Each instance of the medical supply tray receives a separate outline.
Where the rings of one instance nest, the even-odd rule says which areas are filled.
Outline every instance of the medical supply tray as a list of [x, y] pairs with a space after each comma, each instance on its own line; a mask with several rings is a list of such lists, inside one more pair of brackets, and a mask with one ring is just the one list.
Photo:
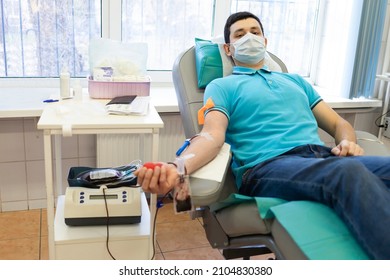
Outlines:
[[119, 96], [128, 95], [149, 96], [150, 92], [150, 77], [145, 75], [143, 81], [96, 81], [91, 78], [93, 77], [88, 77], [88, 88], [89, 94], [91, 98], [102, 99], [110, 99]]

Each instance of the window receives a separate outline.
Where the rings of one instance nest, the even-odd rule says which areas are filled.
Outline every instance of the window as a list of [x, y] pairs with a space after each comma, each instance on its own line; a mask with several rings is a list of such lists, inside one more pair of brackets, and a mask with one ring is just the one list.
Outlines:
[[88, 55], [89, 39], [102, 36], [127, 42], [148, 42], [148, 70], [170, 71], [174, 61], [178, 54], [194, 44], [194, 37], [211, 38], [213, 34], [222, 35], [224, 23], [231, 12], [248, 10], [259, 16], [265, 27], [266, 36], [269, 40], [269, 50], [281, 57], [292, 71], [308, 77], [310, 70], [319, 0], [302, 0], [278, 1], [264, 0], [260, 1], [250, 0], [134, 0], [64, 0], [37, 0], [33, 1], [3, 0], [1, 4], [0, 41], [0, 77], [57, 77], [63, 68], [67, 68], [73, 77], [88, 76]]
[[58, 77], [63, 67], [67, 69], [75, 76], [86, 76], [88, 72], [88, 53], [89, 39], [93, 37], [100, 37], [101, 31], [101, 7], [100, 0], [82, 0], [68, 1], [38, 0], [25, 1], [13, 0], [2, 0], [0, 10], [1, 17], [0, 26], [0, 77]]
[[122, 5], [122, 40], [126, 42], [138, 41], [147, 42], [149, 47], [148, 54], [148, 70], [171, 70], [174, 61], [178, 54], [194, 44], [194, 37], [208, 38], [212, 35], [214, 4], [214, 0], [182, 0], [178, 1], [166, 0], [124, 0]]
[[[148, 42], [148, 69], [154, 82], [170, 82], [170, 71], [177, 55], [194, 44], [194, 37], [206, 39], [222, 35], [226, 18], [233, 12], [247, 10], [259, 16], [265, 28], [265, 35], [268, 39], [268, 50], [281, 58], [286, 64], [290, 72], [298, 73], [310, 79], [314, 84], [328, 89], [338, 95], [348, 97], [355, 57], [360, 17], [364, 0], [176, 0], [2, 0], [0, 6], [0, 77], [16, 78], [21, 77], [57, 77], [62, 69], [67, 67], [73, 77], [85, 77], [89, 74], [88, 53], [90, 39], [97, 37], [109, 38], [126, 42]], [[338, 64], [334, 68], [333, 62]]]
[[319, 4], [319, 0], [292, 0], [286, 1], [264, 0], [260, 1], [252, 0], [233, 0], [231, 4], [231, 12], [244, 11], [250, 11], [259, 17], [263, 25], [265, 35], [268, 39], [268, 44], [267, 49], [281, 58], [288, 66], [290, 72], [298, 73], [303, 76], [310, 76], [311, 60], [313, 55], [315, 34], [317, 26], [317, 20]]
[[[170, 0], [127, 0], [122, 2], [122, 41], [141, 41], [148, 42], [149, 47], [148, 70], [170, 70], [177, 54], [194, 44], [194, 37], [211, 38], [213, 34], [223, 34], [223, 28], [224, 22], [230, 13], [226, 13], [221, 19], [220, 30], [213, 30], [214, 3], [217, 10], [230, 1], [221, 2], [210, 0], [192, 0], [180, 1], [180, 6], [177, 2]], [[314, 37], [319, 4], [319, 0], [296, 0], [284, 1], [264, 0], [260, 1], [248, 0], [233, 0], [227, 10], [232, 13], [238, 11], [248, 10], [256, 14], [261, 20], [266, 29], [266, 35], [270, 40], [269, 50], [280, 56], [286, 63], [291, 71], [299, 73], [305, 76], [309, 76], [314, 43]]]

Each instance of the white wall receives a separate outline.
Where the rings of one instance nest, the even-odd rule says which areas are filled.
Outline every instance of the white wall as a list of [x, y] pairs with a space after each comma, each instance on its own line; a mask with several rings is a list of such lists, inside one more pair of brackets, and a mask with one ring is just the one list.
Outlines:
[[[41, 130], [36, 130], [38, 118], [12, 118], [10, 119], [0, 119], [0, 211], [10, 211], [41, 208], [46, 208], [46, 195], [43, 153], [43, 134]], [[81, 135], [67, 138], [63, 138], [62, 144], [63, 164], [63, 174], [67, 174], [67, 170], [72, 166], [95, 166], [96, 158], [96, 136]]]
[[[43, 132], [37, 129], [37, 123], [39, 118], [11, 118], [9, 119], [0, 119], [0, 212], [7, 211], [12, 211], [42, 208], [46, 208], [46, 194], [44, 164]], [[67, 184], [67, 177], [70, 167], [75, 166], [80, 166], [97, 167], [97, 148], [95, 135], [76, 135], [71, 137], [62, 137], [62, 179], [63, 191]], [[183, 142], [185, 137], [179, 114], [174, 114], [165, 114], [161, 115], [164, 123], [164, 129], [160, 129], [160, 135], [159, 160], [164, 161], [173, 161], [176, 150]], [[103, 167], [116, 166], [125, 164], [135, 159], [139, 159], [139, 154], [144, 154], [146, 159], [141, 158], [141, 160], [146, 161], [150, 160], [151, 156], [150, 146], [147, 144], [152, 142], [150, 137], [145, 137], [144, 142], [145, 152], [140, 152], [138, 150], [136, 155], [128, 154], [126, 162], [113, 162]], [[113, 150], [117, 152], [119, 147], [114, 147]], [[122, 155], [118, 160], [124, 160]]]

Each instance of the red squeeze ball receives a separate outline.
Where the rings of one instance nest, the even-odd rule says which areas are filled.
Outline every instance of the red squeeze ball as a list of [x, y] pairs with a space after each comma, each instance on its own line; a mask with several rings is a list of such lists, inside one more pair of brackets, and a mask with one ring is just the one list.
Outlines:
[[149, 162], [145, 163], [142, 165], [148, 169], [153, 169], [153, 171], [156, 166], [162, 167], [160, 166], [162, 166], [162, 163], [158, 163]]

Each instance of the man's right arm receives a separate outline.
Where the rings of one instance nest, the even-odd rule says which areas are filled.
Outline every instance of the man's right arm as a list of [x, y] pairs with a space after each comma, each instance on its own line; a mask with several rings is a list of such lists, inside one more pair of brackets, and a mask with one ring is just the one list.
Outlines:
[[192, 173], [214, 159], [219, 152], [225, 141], [225, 135], [228, 123], [227, 117], [222, 113], [218, 111], [212, 111], [207, 114], [205, 118], [205, 122], [202, 130], [198, 137], [196, 137], [192, 140], [190, 145], [188, 147], [180, 156], [185, 158], [185, 164], [188, 175]]
[[[225, 139], [225, 135], [228, 123], [227, 116], [218, 111], [211, 111], [206, 115], [203, 128], [199, 136], [195, 137], [187, 148], [179, 157], [185, 158], [185, 163], [186, 171], [188, 175], [205, 165], [216, 157], [224, 143]], [[138, 182], [142, 187], [144, 191], [154, 193], [164, 194], [172, 189], [177, 181], [178, 175], [177, 170], [173, 165], [165, 164], [160, 167], [155, 167], [153, 170], [144, 168], [139, 169], [135, 174], [138, 178]]]

